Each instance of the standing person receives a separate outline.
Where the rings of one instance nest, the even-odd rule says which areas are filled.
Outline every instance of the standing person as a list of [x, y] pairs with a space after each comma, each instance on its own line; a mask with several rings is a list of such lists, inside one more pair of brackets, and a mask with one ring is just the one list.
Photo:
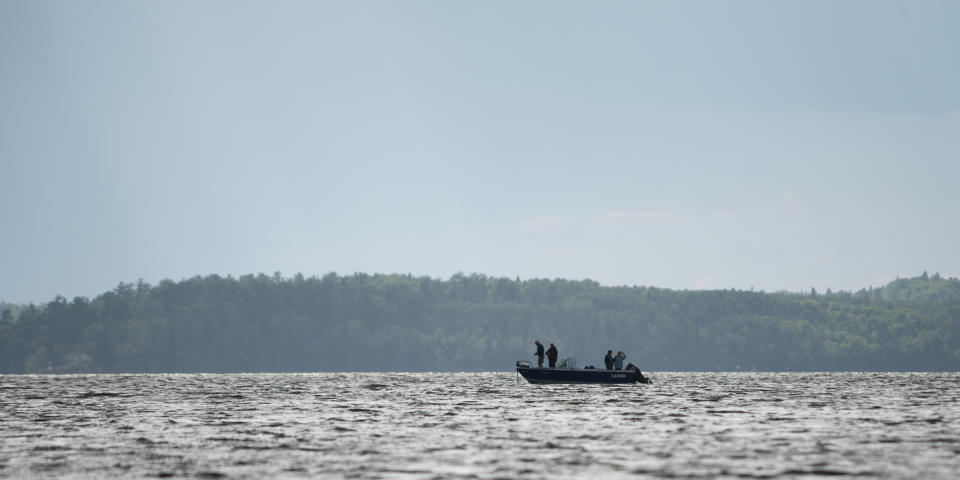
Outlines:
[[545, 352], [548, 357], [549, 361], [549, 368], [555, 368], [558, 356], [558, 351], [554, 344], [550, 342], [550, 348]]
[[614, 358], [614, 369], [617, 370], [622, 370], [623, 368], [623, 362], [626, 357], [623, 351], [621, 349]]
[[542, 368], [543, 364], [544, 356], [545, 354], [543, 345], [537, 340], [535, 340], [536, 350], [535, 354], [537, 358], [538, 364], [538, 368]]
[[612, 350], [609, 350], [604, 358], [604, 363], [606, 367], [607, 370], [613, 370], [614, 358], [612, 354]]

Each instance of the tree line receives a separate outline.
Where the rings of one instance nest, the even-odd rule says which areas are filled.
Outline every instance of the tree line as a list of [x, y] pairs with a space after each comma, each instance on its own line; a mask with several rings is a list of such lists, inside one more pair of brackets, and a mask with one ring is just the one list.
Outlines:
[[674, 371], [960, 371], [960, 280], [924, 275], [857, 292], [767, 293], [737, 290], [681, 291], [648, 287], [609, 287], [590, 280], [534, 279], [528, 280], [457, 274], [446, 280], [408, 275], [356, 274], [345, 276], [330, 273], [321, 277], [249, 275], [236, 278], [214, 275], [153, 284], [123, 284], [94, 298], [56, 298], [43, 305], [4, 305], [0, 315], [0, 373], [86, 372], [282, 372], [345, 371], [511, 371], [514, 360], [532, 358], [534, 340], [556, 343], [562, 356], [577, 356], [580, 365], [601, 365], [606, 350], [625, 350], [629, 360], [645, 370]]

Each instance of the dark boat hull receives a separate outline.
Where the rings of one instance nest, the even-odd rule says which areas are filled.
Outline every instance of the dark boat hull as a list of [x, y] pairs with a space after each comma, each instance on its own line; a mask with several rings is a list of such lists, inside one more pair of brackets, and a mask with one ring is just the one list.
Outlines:
[[589, 369], [543, 368], [529, 367], [518, 365], [516, 369], [518, 373], [531, 383], [538, 384], [613, 384], [646, 383], [646, 378], [636, 370], [611, 370]]

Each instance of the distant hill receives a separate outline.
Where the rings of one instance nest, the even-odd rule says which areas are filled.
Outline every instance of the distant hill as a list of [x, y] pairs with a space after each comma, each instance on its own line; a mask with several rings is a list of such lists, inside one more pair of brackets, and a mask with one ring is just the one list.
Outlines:
[[581, 365], [600, 364], [605, 351], [624, 349], [630, 361], [650, 370], [755, 370], [778, 371], [871, 370], [960, 371], [960, 301], [956, 279], [942, 279], [938, 275], [896, 280], [881, 288], [856, 292], [793, 294], [729, 290], [679, 291], [647, 287], [605, 287], [589, 280], [537, 279], [525, 280], [458, 274], [446, 280], [406, 275], [358, 274], [343, 277], [332, 273], [322, 277], [247, 275], [237, 278], [213, 275], [174, 282], [123, 284], [92, 299], [58, 297], [45, 304], [0, 312], [0, 373], [67, 372], [469, 371], [510, 370], [515, 359], [530, 359], [534, 340], [557, 343], [562, 356], [577, 355]]
[[897, 279], [884, 286], [881, 290], [881, 297], [886, 300], [899, 300], [930, 301], [939, 302], [960, 300], [960, 281], [956, 278], [942, 278], [938, 272], [931, 277], [925, 272], [917, 277], [906, 279]]

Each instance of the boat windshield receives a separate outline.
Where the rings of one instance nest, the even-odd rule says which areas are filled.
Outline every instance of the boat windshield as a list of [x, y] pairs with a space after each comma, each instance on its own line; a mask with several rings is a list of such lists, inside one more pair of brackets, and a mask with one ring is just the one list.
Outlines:
[[559, 360], [557, 367], [560, 368], [567, 368], [571, 369], [576, 368], [576, 357], [564, 357]]

